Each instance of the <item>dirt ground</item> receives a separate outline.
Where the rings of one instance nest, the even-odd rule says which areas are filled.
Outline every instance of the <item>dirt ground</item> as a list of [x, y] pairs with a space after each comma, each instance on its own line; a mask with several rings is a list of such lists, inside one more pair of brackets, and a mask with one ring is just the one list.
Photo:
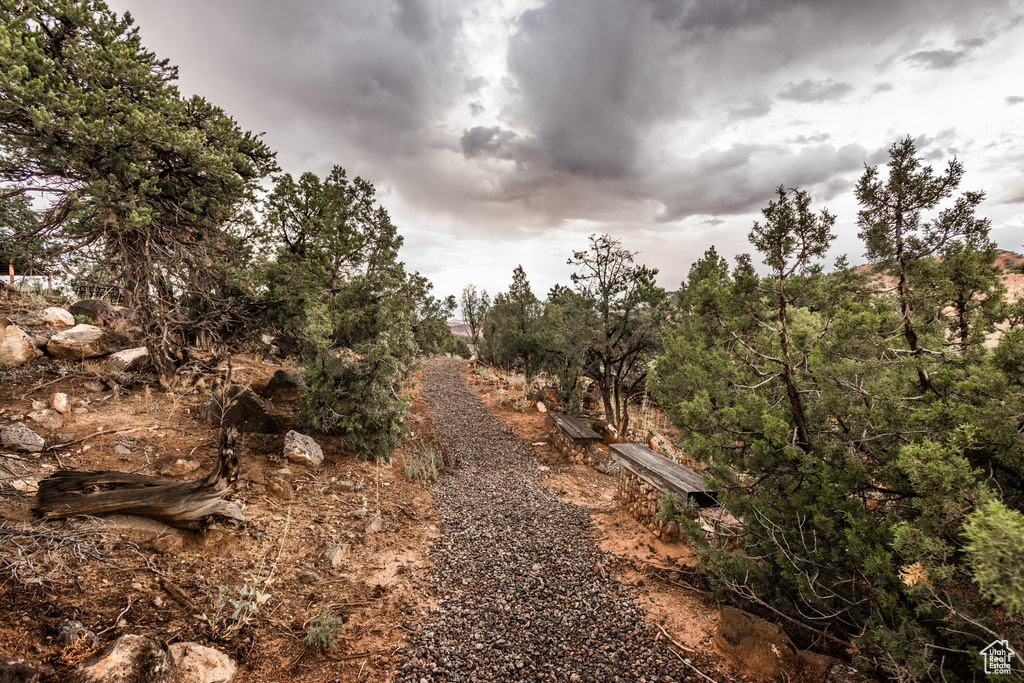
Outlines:
[[[282, 460], [283, 431], [294, 426], [294, 402], [271, 405], [282, 434], [247, 434], [239, 452], [241, 474], [235, 500], [243, 506], [247, 524], [242, 532], [176, 530], [143, 518], [126, 516], [41, 522], [32, 515], [35, 482], [58, 469], [117, 470], [193, 479], [215, 466], [218, 432], [198, 415], [207, 390], [164, 393], [144, 376], [125, 390], [94, 391], [85, 385], [96, 376], [91, 366], [46, 359], [25, 370], [7, 371], [0, 396], [0, 427], [19, 419], [59, 390], [85, 411], [66, 415], [62, 428], [39, 432], [47, 441], [67, 444], [40, 454], [6, 454], [0, 458], [0, 615], [0, 653], [55, 667], [58, 679], [97, 649], [58, 643], [55, 626], [64, 617], [76, 619], [99, 636], [101, 645], [127, 633], [208, 644], [229, 653], [239, 665], [235, 680], [243, 683], [388, 681], [407, 631], [431, 605], [424, 578], [429, 565], [424, 555], [436, 533], [430, 490], [407, 479], [404, 464], [415, 445], [433, 437], [415, 375], [408, 386], [410, 433], [390, 463], [369, 463], [343, 450], [335, 438], [319, 438], [326, 457], [318, 472]], [[702, 652], [716, 664], [709, 674], [719, 681], [746, 679], [717, 651], [713, 636], [720, 608], [691, 571], [694, 557], [685, 543], [661, 543], [616, 504], [614, 478], [585, 465], [571, 465], [549, 444], [550, 424], [533, 406], [517, 410], [494, 382], [467, 365], [465, 376], [486, 406], [533, 446], [547, 486], [558, 496], [590, 510], [596, 543], [616, 557], [606, 569], [637, 588], [649, 620], [685, 649]], [[256, 616], [231, 635], [230, 608], [218, 610], [218, 604], [237, 598], [244, 586], [254, 586], [269, 596]], [[234, 356], [233, 380], [260, 390], [281, 365], [265, 358]], [[309, 620], [330, 607], [344, 622], [329, 650], [304, 645]]]
[[[95, 648], [69, 647], [56, 641], [55, 626], [64, 617], [75, 619], [98, 635], [102, 644], [127, 633], [209, 644], [229, 653], [239, 666], [235, 681], [258, 683], [285, 680], [300, 682], [386, 680], [392, 652], [401, 645], [403, 628], [429, 605], [416, 585], [426, 565], [422, 552], [436, 532], [429, 491], [405, 478], [402, 448], [390, 464], [372, 464], [342, 450], [334, 438], [319, 439], [326, 458], [318, 472], [282, 460], [283, 434], [248, 434], [238, 449], [241, 473], [235, 500], [243, 506], [247, 524], [242, 533], [181, 531], [144, 518], [127, 516], [40, 522], [32, 515], [35, 482], [58, 469], [113, 470], [165, 475], [184, 480], [198, 477], [216, 465], [218, 432], [197, 415], [206, 392], [162, 393], [144, 379], [128, 390], [95, 392], [84, 385], [96, 377], [87, 366], [50, 360], [6, 375], [0, 400], [0, 427], [20, 418], [58, 390], [88, 412], [66, 415], [61, 429], [37, 431], [49, 442], [66, 440], [72, 444], [36, 455], [5, 453], [0, 463], [0, 615], [0, 653], [52, 665], [59, 676], [88, 657]], [[217, 619], [218, 604], [237, 599], [246, 583], [270, 595], [256, 616], [232, 636], [229, 603]], [[344, 620], [332, 647], [326, 651], [303, 644], [309, 619], [328, 607]], [[281, 365], [252, 357], [234, 357], [233, 380], [260, 389]], [[414, 378], [407, 391], [412, 399], [410, 440], [429, 438], [430, 429]], [[295, 404], [272, 405], [272, 412], [283, 427], [292, 426]], [[24, 530], [51, 535], [49, 539], [11, 535]], [[170, 535], [182, 539], [182, 544], [157, 540]], [[332, 565], [325, 552], [336, 547]]]

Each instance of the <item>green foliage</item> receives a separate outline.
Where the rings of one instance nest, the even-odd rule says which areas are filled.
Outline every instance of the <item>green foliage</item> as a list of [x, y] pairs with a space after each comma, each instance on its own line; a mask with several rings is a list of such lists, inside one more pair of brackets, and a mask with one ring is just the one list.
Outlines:
[[576, 290], [589, 309], [587, 327], [591, 330], [585, 343], [584, 373], [595, 380], [600, 390], [607, 419], [614, 424], [620, 434], [625, 434], [629, 424], [629, 402], [643, 391], [646, 384], [649, 364], [660, 347], [660, 328], [663, 318], [666, 293], [654, 283], [658, 270], [634, 264], [635, 253], [623, 248], [620, 241], [608, 235], [591, 235], [589, 250], [575, 251], [567, 263], [577, 268], [571, 277]]
[[513, 273], [513, 280], [508, 292], [496, 295], [483, 324], [482, 356], [489, 363], [508, 370], [521, 370], [529, 381], [539, 368], [542, 351], [539, 329], [541, 306], [539, 301], [533, 293], [522, 266], [517, 266]]
[[124, 302], [137, 310], [142, 325], [165, 342], [183, 343], [200, 331], [217, 337], [250, 321], [237, 266], [246, 263], [253, 224], [251, 208], [264, 177], [275, 169], [274, 154], [253, 134], [241, 130], [227, 114], [200, 97], [182, 98], [175, 86], [177, 70], [144, 48], [129, 16], [118, 17], [101, 1], [41, 0], [27, 3], [4, 0], [0, 26], [0, 93], [0, 179], [7, 192], [32, 197], [41, 205], [36, 218], [21, 217], [16, 222], [16, 243], [33, 244], [46, 251], [37, 255], [44, 263], [60, 259], [66, 267], [80, 267], [83, 279], [114, 282]]
[[668, 522], [673, 521], [684, 523], [690, 519], [686, 513], [692, 509], [691, 503], [687, 500], [682, 500], [678, 493], [672, 492], [665, 492], [658, 498], [658, 511], [655, 516], [659, 520]]
[[1024, 517], [1019, 510], [1010, 509], [998, 501], [994, 501], [970, 514], [963, 533], [969, 544], [965, 547], [973, 573], [973, 579], [983, 595], [1005, 608], [1010, 615], [1024, 615]]
[[259, 589], [260, 585], [266, 580], [262, 577], [257, 576], [245, 581], [239, 591], [239, 597], [235, 599], [230, 598], [230, 590], [226, 587], [220, 587], [214, 613], [209, 622], [215, 633], [220, 637], [227, 639], [235, 637], [259, 614], [260, 608], [270, 599], [271, 593]]
[[431, 484], [445, 474], [452, 472], [454, 468], [454, 462], [437, 446], [431, 443], [419, 442], [408, 451], [406, 459], [405, 474], [409, 480], [424, 485]]
[[1022, 628], [998, 619], [996, 606], [1019, 610], [1021, 515], [1024, 499], [1022, 335], [1010, 329], [991, 351], [980, 342], [1005, 316], [985, 220], [973, 217], [980, 192], [949, 201], [963, 171], [956, 162], [940, 177], [917, 160], [911, 140], [893, 146], [889, 180], [881, 181], [875, 168], [867, 169], [858, 187], [863, 238], [878, 269], [896, 277], [896, 292], [881, 293], [842, 261], [827, 275], [819, 262], [831, 242], [831, 214], [810, 211], [810, 198], [803, 191], [780, 188], [749, 236], [770, 270], [762, 276], [743, 255], [732, 269], [712, 248], [694, 265], [680, 291], [649, 386], [681, 431], [684, 450], [706, 466], [726, 508], [744, 523], [741, 548], [711, 546], [686, 524], [716, 589], [856, 644], [863, 662], [903, 680], [971, 678], [978, 662], [971, 655], [998, 636], [1021, 648]]
[[330, 608], [326, 608], [311, 618], [306, 632], [305, 641], [307, 646], [326, 650], [330, 648], [337, 633], [345, 631], [345, 627], [341, 622], [341, 617], [336, 614]]
[[390, 333], [382, 332], [375, 338], [357, 346], [354, 352], [332, 351], [322, 347], [312, 349], [302, 372], [307, 389], [300, 402], [299, 419], [307, 429], [320, 433], [341, 435], [346, 448], [366, 458], [389, 458], [408, 429], [403, 418], [409, 404], [401, 395], [402, 384], [409, 372], [407, 361], [416, 351], [410, 330], [399, 328]]

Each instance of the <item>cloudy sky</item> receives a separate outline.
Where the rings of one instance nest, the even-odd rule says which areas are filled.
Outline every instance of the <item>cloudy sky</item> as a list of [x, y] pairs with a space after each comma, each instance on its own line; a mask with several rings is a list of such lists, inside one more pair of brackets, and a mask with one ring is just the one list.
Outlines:
[[884, 164], [890, 144], [909, 134], [936, 167], [955, 155], [967, 166], [963, 189], [985, 189], [995, 239], [1004, 249], [1024, 249], [1024, 0], [355, 0], [175, 0], [111, 0], [112, 8], [134, 16], [146, 46], [180, 67], [180, 88], [222, 106], [247, 129], [264, 132], [284, 171], [325, 173], [336, 163], [372, 182], [406, 240], [403, 259], [435, 282], [437, 294], [458, 293], [468, 281], [493, 293], [507, 289], [513, 268], [521, 262], [539, 296], [568, 277], [567, 257], [594, 233], [613, 233], [646, 264], [659, 268], [661, 285], [674, 289], [710, 244], [728, 257], [749, 250], [745, 235], [778, 184], [802, 187], [839, 217], [835, 251], [863, 263], [852, 187], [866, 164]]

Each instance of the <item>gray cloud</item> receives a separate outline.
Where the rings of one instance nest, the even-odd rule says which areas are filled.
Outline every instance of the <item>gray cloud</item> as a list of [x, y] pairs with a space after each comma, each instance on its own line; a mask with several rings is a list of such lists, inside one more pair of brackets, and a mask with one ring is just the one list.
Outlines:
[[504, 131], [497, 127], [484, 127], [478, 126], [464, 132], [459, 144], [466, 158], [479, 156], [485, 152], [497, 156], [502, 146], [514, 139], [517, 135], [510, 131]]
[[[818, 202], [846, 195], [864, 163], [884, 163], [890, 139], [857, 139], [846, 126], [863, 96], [890, 91], [897, 101], [933, 68], [952, 68], [971, 58], [989, 58], [984, 43], [1016, 23], [1020, 0], [860, 0], [589, 0], [536, 0], [529, 11], [515, 15], [516, 2], [481, 0], [312, 0], [294, 5], [271, 0], [176, 1], [109, 0], [114, 7], [138, 15], [144, 44], [182, 67], [182, 90], [207, 96], [252, 130], [264, 130], [287, 171], [324, 171], [336, 162], [378, 184], [386, 207], [399, 206], [405, 222], [447, 234], [524, 239], [586, 220], [595, 227], [654, 234], [695, 229], [761, 209], [779, 183], [810, 188]], [[879, 125], [935, 135], [932, 154], [971, 149], [969, 140], [942, 140], [910, 106]], [[490, 44], [503, 54], [476, 60], [473, 49], [512, 30], [507, 45]], [[776, 119], [795, 109], [806, 125]], [[1009, 95], [1007, 106], [1024, 102], [1023, 96]], [[834, 122], [818, 118], [841, 108]]]
[[968, 50], [958, 50], [938, 49], [936, 50], [923, 50], [915, 52], [907, 56], [906, 60], [918, 66], [929, 69], [950, 69], [960, 64], [968, 57]]
[[754, 212], [766, 203], [777, 185], [808, 188], [822, 184], [824, 193], [835, 197], [836, 186], [844, 182], [843, 176], [861, 170], [869, 152], [859, 145], [847, 145], [839, 148], [826, 144], [806, 146], [797, 151], [778, 145], [765, 146], [738, 144], [724, 150], [713, 150], [686, 160], [663, 187], [664, 210], [658, 220], [672, 221], [696, 215], [738, 215]]
[[737, 121], [758, 118], [765, 116], [771, 111], [771, 103], [765, 98], [759, 98], [749, 102], [743, 106], [728, 109], [728, 119], [731, 121]]
[[830, 79], [819, 81], [807, 79], [799, 82], [790, 82], [779, 91], [778, 97], [782, 99], [805, 103], [815, 103], [839, 99], [853, 91], [853, 86], [849, 83], [834, 81]]

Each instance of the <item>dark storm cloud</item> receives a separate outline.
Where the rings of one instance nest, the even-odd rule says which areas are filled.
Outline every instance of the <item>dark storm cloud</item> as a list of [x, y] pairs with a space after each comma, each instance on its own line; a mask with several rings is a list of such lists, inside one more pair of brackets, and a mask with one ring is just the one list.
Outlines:
[[657, 30], [650, 12], [622, 0], [597, 0], [585, 4], [574, 0], [550, 0], [543, 7], [523, 13], [508, 51], [509, 70], [522, 97], [522, 120], [539, 138], [554, 169], [597, 178], [623, 178], [631, 172], [646, 128], [669, 110], [681, 113], [676, 94], [670, 86], [672, 71], [670, 47], [662, 42], [666, 32]]
[[266, 0], [224, 0], [214, 3], [190, 0], [172, 3], [140, 3], [129, 0], [113, 0], [114, 9], [129, 8], [138, 19], [146, 45], [163, 30], [175, 33], [174, 61], [182, 66], [183, 82], [222, 106], [255, 112], [261, 128], [278, 137], [288, 133], [318, 139], [312, 148], [320, 150], [337, 146], [364, 150], [379, 161], [421, 147], [425, 134], [450, 100], [468, 81], [457, 47], [461, 24], [458, 5], [421, 0], [385, 0], [378, 2], [316, 0], [295, 4]]
[[825, 144], [807, 146], [795, 151], [788, 147], [739, 144], [724, 150], [713, 150], [687, 160], [680, 171], [665, 186], [663, 199], [664, 207], [660, 220], [670, 221], [697, 215], [734, 215], [750, 213], [765, 205], [777, 185], [808, 188], [821, 185], [825, 193], [833, 197], [836, 188], [844, 182], [842, 176], [861, 169], [871, 154], [860, 145], [849, 145], [839, 148]]
[[466, 158], [476, 157], [486, 152], [496, 156], [504, 145], [516, 137], [515, 133], [508, 131], [504, 131], [497, 127], [484, 127], [478, 126], [464, 132], [459, 144]]
[[839, 99], [853, 91], [853, 87], [850, 83], [836, 82], [830, 79], [819, 81], [806, 79], [802, 81], [789, 83], [780, 90], [778, 96], [781, 99], [805, 103], [811, 103], [822, 102]]
[[[843, 137], [840, 123], [833, 139], [811, 129], [797, 139], [756, 141], [701, 151], [712, 142], [702, 137], [693, 148], [681, 148], [669, 129], [685, 140], [690, 126], [725, 123], [734, 132], [774, 114], [774, 97], [797, 103], [824, 103], [863, 92], [914, 64], [926, 67], [936, 34], [952, 52], [979, 50], [978, 38], [1007, 23], [1007, 0], [910, 0], [896, 4], [888, 0], [544, 0], [518, 17], [505, 17], [506, 6], [484, 0], [309, 0], [303, 3], [256, 0], [152, 2], [148, 0], [111, 0], [113, 6], [137, 13], [145, 44], [182, 66], [183, 84], [223, 106], [249, 128], [268, 131], [268, 142], [279, 150], [287, 171], [325, 170], [337, 162], [393, 189], [412, 210], [453, 217], [454, 222], [505, 230], [511, 207], [519, 224], [552, 226], [569, 219], [618, 220], [663, 209], [664, 220], [697, 215], [730, 215], [759, 208], [779, 182], [836, 189], [870, 157]], [[466, 55], [466, 16], [513, 22], [514, 31], [505, 52], [508, 73], [486, 71], [492, 62], [478, 63]], [[870, 77], [847, 70], [856, 64], [872, 69]], [[861, 140], [866, 147], [892, 141]]]

